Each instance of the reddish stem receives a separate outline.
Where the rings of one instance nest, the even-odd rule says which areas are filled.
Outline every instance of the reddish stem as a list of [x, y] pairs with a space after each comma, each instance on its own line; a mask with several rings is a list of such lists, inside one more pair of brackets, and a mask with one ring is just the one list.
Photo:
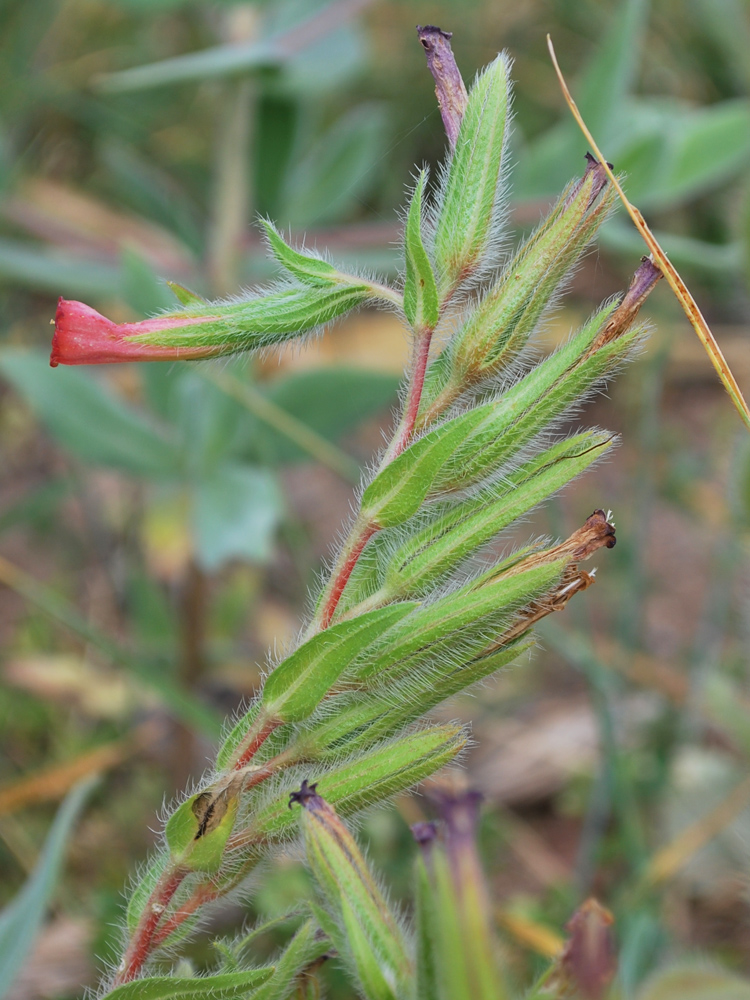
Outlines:
[[163, 925], [154, 936], [152, 943], [152, 949], [159, 947], [191, 916], [203, 905], [212, 901], [217, 898], [219, 892], [215, 887], [202, 885], [196, 888], [193, 894]]
[[368, 522], [352, 543], [343, 562], [332, 581], [321, 613], [320, 628], [325, 629], [329, 626], [344, 589], [364, 548], [369, 540], [379, 529], [377, 525]]
[[174, 869], [162, 876], [151, 895], [123, 960], [122, 966], [115, 979], [114, 986], [129, 982], [140, 973], [154, 945], [154, 935], [165, 910], [187, 873], [184, 869]]
[[424, 384], [426, 370], [429, 358], [432, 334], [432, 330], [423, 330], [415, 338], [413, 369], [406, 402], [398, 430], [386, 454], [383, 465], [387, 464], [403, 452], [409, 443], [417, 420]]
[[254, 734], [249, 744], [246, 746], [241, 755], [234, 764], [234, 769], [238, 770], [247, 765], [265, 741], [281, 724], [278, 720], [269, 720], [263, 724], [258, 732]]
[[[381, 464], [381, 469], [402, 453], [409, 443], [415, 426], [420, 406], [431, 342], [432, 330], [426, 329], [416, 333], [410, 382], [403, 413], [398, 428]], [[341, 564], [337, 567], [324, 602], [319, 621], [319, 629], [326, 629], [330, 624], [346, 585], [367, 542], [380, 529], [377, 524], [369, 523], [364, 526], [345, 551]]]

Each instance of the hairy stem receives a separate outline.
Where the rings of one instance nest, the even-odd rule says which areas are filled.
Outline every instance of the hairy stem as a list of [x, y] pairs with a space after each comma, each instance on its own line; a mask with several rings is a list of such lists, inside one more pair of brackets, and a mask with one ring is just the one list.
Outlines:
[[247, 765], [270, 735], [282, 724], [272, 719], [265, 719], [258, 725], [253, 725], [238, 749], [239, 754], [234, 763], [234, 770], [239, 770]]
[[362, 523], [361, 517], [355, 524], [349, 537], [340, 554], [333, 571], [319, 610], [307, 633], [312, 634], [328, 627], [330, 624], [344, 589], [365, 547], [370, 539], [379, 529], [377, 525], [369, 522]]
[[401, 453], [410, 442], [415, 426], [419, 410], [422, 395], [432, 336], [432, 330], [423, 330], [415, 334], [414, 350], [407, 396], [399, 426], [381, 464], [381, 468], [386, 465]]
[[168, 905], [187, 874], [185, 869], [172, 867], [163, 873], [153, 891], [145, 908], [117, 974], [113, 985], [118, 985], [129, 982], [138, 976], [155, 945], [154, 939], [159, 924]]

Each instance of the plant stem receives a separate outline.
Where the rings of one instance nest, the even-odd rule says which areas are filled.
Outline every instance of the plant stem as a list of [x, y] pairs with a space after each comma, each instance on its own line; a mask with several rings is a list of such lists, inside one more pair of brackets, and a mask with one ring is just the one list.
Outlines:
[[167, 920], [154, 936], [151, 943], [152, 951], [159, 947], [191, 916], [203, 905], [216, 899], [220, 891], [212, 885], [204, 883], [196, 887], [191, 897]]
[[330, 624], [342, 594], [359, 558], [369, 540], [380, 528], [371, 522], [362, 522], [361, 516], [355, 524], [331, 574], [331, 578], [325, 593], [319, 610], [308, 631], [308, 636], [327, 628]]
[[[330, 625], [343, 592], [357, 562], [370, 538], [380, 530], [377, 524], [364, 520], [359, 516], [337, 560], [319, 610], [308, 631], [308, 636]], [[405, 450], [411, 439], [419, 410], [429, 356], [432, 329], [416, 331], [407, 396], [400, 421], [392, 440], [379, 466], [379, 472]]]
[[422, 395], [432, 336], [432, 330], [425, 329], [415, 333], [415, 338], [409, 385], [405, 404], [399, 426], [381, 464], [381, 469], [405, 450], [409, 443], [414, 430], [419, 410]]
[[140, 973], [153, 947], [156, 930], [165, 910], [188, 872], [184, 869], [170, 867], [160, 878], [147, 903], [114, 982], [114, 986], [132, 981]]
[[281, 724], [278, 720], [268, 719], [261, 722], [260, 726], [252, 726], [241, 746], [241, 752], [234, 765], [234, 770], [238, 770], [246, 766], [266, 740]]

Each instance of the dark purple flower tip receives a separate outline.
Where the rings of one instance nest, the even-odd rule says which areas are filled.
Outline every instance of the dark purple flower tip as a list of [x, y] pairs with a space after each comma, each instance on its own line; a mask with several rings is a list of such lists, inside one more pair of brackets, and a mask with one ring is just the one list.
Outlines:
[[299, 790], [291, 792], [289, 796], [289, 809], [294, 804], [299, 804], [306, 808], [311, 801], [319, 798], [316, 791], [317, 787], [317, 783], [312, 784], [308, 784], [308, 780], [304, 779]]

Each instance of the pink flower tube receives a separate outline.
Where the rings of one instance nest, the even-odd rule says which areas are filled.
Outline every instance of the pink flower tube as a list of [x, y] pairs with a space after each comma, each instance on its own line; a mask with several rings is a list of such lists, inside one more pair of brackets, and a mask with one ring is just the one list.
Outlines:
[[226, 351], [222, 344], [202, 344], [174, 346], [157, 345], [131, 339], [146, 334], [152, 334], [215, 323], [219, 316], [178, 317], [173, 315], [154, 318], [134, 323], [117, 324], [84, 303], [60, 298], [58, 302], [50, 362], [50, 366], [113, 363], [133, 361], [150, 361], [174, 359], [195, 359], [213, 357]]

